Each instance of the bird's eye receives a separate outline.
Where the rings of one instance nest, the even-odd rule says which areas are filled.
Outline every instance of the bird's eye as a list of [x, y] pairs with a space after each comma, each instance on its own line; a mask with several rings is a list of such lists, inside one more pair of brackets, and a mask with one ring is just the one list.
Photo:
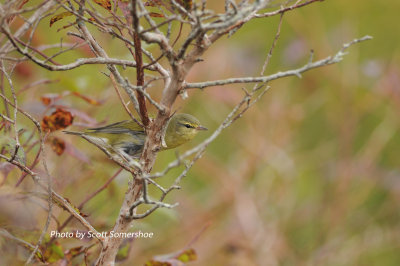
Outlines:
[[191, 128], [193, 127], [189, 124], [185, 124], [185, 127], [187, 128]]

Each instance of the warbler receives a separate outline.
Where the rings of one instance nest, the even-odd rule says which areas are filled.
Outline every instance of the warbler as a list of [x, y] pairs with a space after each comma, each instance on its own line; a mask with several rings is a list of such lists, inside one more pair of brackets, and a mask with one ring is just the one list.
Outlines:
[[[101, 127], [88, 129], [83, 132], [63, 131], [65, 133], [84, 137], [104, 148], [112, 154], [119, 153], [129, 158], [138, 159], [142, 152], [144, 145], [146, 134], [143, 128], [139, 124], [132, 120], [126, 120]], [[201, 125], [197, 118], [189, 114], [175, 114], [170, 119], [168, 123], [164, 138], [166, 147], [162, 147], [162, 150], [171, 149], [181, 145], [193, 139], [199, 131], [208, 129]]]

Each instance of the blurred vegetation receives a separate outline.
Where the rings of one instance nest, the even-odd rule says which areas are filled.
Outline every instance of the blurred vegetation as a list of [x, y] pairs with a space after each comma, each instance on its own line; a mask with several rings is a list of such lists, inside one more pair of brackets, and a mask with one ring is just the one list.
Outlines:
[[[299, 66], [307, 61], [310, 49], [314, 50], [316, 60], [338, 51], [342, 43], [369, 34], [375, 39], [351, 48], [347, 57], [339, 64], [307, 72], [302, 79], [288, 78], [271, 83], [271, 89], [260, 102], [211, 144], [204, 157], [198, 161], [182, 183], [182, 189], [173, 193], [167, 198], [167, 202], [180, 202], [179, 206], [172, 210], [160, 209], [149, 217], [136, 222], [133, 229], [154, 232], [155, 238], [135, 240], [128, 259], [121, 263], [125, 265], [142, 265], [155, 255], [174, 252], [183, 248], [208, 224], [193, 245], [199, 256], [193, 265], [400, 265], [400, 167], [400, 125], [399, 32], [398, 13], [400, 2], [396, 0], [381, 1], [337, 0], [313, 4], [285, 15], [278, 44], [267, 70], [268, 74]], [[101, 71], [106, 71], [106, 67], [88, 66], [65, 72], [49, 72], [28, 62], [19, 65], [14, 75], [16, 90], [35, 80], [48, 79], [59, 81], [26, 90], [18, 96], [23, 109], [40, 119], [46, 108], [39, 100], [43, 94], [76, 91], [105, 103], [99, 106], [89, 104], [75, 97], [64, 97], [60, 103], [99, 122], [112, 122], [128, 119], [109, 80]], [[229, 39], [222, 40], [205, 55], [205, 61], [195, 66], [187, 80], [193, 81], [220, 79], [225, 77], [257, 75], [277, 29], [278, 17], [251, 21]], [[87, 156], [88, 162], [81, 161], [66, 152], [59, 157], [48, 148], [49, 167], [54, 180], [54, 189], [77, 205], [109, 179], [118, 168], [102, 153], [83, 140], [57, 133], [74, 152]], [[15, 169], [5, 180], [0, 173], [0, 224], [19, 236], [33, 242], [38, 238], [28, 231], [40, 231], [46, 216], [38, 203], [24, 197], [8, 197], [14, 190], [29, 191], [34, 186], [28, 177], [17, 189], [13, 188], [21, 173]], [[212, 132], [243, 93], [238, 85], [189, 92], [189, 100], [180, 100], [176, 106], [179, 111], [195, 114]], [[87, 219], [100, 231], [109, 230], [117, 217], [129, 176], [121, 174], [106, 189], [85, 205], [83, 212], [90, 215]], [[42, 24], [34, 38], [34, 44], [68, 41], [64, 31], [57, 32], [56, 24], [51, 28]], [[6, 255], [27, 252], [0, 239], [0, 253], [5, 266], [15, 259]], [[96, 32], [104, 48], [117, 57], [131, 59], [130, 54], [122, 54], [114, 39], [101, 39], [101, 34]], [[166, 151], [159, 154], [155, 169], [162, 169], [175, 155], [175, 151]], [[57, 59], [61, 61], [91, 55], [84, 48]], [[93, 123], [77, 114], [74, 121], [75, 128]], [[65, 248], [82, 245], [78, 240], [58, 239]], [[169, 184], [180, 171], [176, 170], [169, 173], [160, 183]], [[54, 214], [62, 223], [69, 215], [56, 207]], [[81, 227], [74, 220], [64, 231], [70, 231]], [[209, 1], [209, 7], [221, 8], [223, 1]], [[148, 90], [157, 98], [161, 90], [154, 87]], [[30, 127], [30, 123], [20, 116], [21, 125]], [[179, 153], [195, 144], [191, 143], [179, 148]], [[24, 208], [26, 213], [14, 212], [15, 208]], [[196, 143], [207, 136], [196, 137]]]

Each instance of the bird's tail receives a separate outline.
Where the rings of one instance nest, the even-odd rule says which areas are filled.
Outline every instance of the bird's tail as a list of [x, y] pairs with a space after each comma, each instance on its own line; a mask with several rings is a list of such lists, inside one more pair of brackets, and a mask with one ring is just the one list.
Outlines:
[[62, 132], [68, 134], [72, 135], [76, 135], [80, 136], [84, 133], [80, 132], [68, 131], [63, 130]]

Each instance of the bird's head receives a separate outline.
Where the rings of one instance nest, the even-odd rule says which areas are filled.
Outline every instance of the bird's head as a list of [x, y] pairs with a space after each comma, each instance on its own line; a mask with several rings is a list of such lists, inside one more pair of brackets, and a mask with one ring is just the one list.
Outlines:
[[165, 136], [165, 141], [168, 149], [176, 147], [186, 142], [192, 140], [196, 136], [199, 131], [203, 130], [207, 130], [207, 128], [203, 127], [198, 120], [198, 119], [191, 115], [187, 114], [176, 114], [172, 116], [168, 124]]

